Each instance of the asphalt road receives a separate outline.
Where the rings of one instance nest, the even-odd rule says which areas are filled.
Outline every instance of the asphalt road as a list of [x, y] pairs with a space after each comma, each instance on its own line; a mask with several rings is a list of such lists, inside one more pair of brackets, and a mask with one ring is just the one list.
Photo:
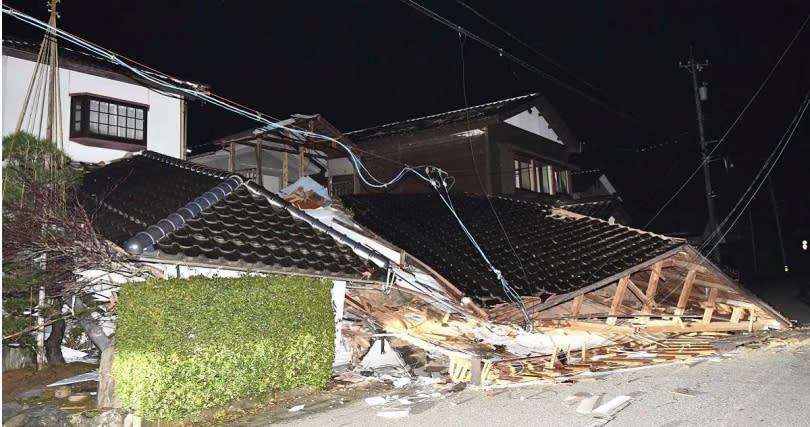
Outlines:
[[[306, 426], [357, 426], [380, 425], [403, 426], [576, 426], [604, 425], [629, 426], [799, 426], [810, 425], [810, 333], [806, 332], [789, 343], [777, 342], [758, 349], [740, 348], [724, 356], [693, 360], [685, 365], [656, 366], [645, 369], [612, 373], [595, 381], [572, 384], [540, 385], [493, 390], [478, 390], [468, 389], [419, 402], [418, 391], [396, 390], [389, 393], [410, 399], [412, 404], [399, 404], [394, 408], [374, 407], [361, 400], [336, 406], [330, 409], [305, 408], [282, 418], [253, 419], [250, 425], [282, 424]], [[578, 397], [600, 395], [600, 405], [622, 394], [633, 398], [630, 404], [609, 420], [577, 413]], [[398, 408], [410, 408], [407, 417], [392, 419], [381, 418], [377, 413]]]

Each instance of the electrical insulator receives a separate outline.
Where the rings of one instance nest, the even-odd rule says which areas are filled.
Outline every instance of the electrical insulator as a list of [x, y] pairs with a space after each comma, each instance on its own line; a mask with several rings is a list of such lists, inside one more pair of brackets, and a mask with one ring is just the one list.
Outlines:
[[707, 101], [708, 99], [708, 84], [704, 81], [701, 86], [699, 88], [699, 97], [700, 101]]

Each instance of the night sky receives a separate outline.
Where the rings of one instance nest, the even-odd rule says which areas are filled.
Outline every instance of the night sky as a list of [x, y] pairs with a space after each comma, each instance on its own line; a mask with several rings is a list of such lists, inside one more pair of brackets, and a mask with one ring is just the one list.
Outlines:
[[[544, 54], [564, 65], [565, 71], [518, 44], [453, 1], [424, 1], [423, 5], [611, 106], [605, 109], [510, 62], [469, 39], [464, 44], [467, 94], [471, 105], [538, 91], [547, 95], [585, 144], [582, 167], [602, 167], [616, 184], [636, 222], [642, 225], [698, 164], [697, 130], [689, 74], [677, 65], [688, 58], [690, 42], [694, 44], [698, 59], [711, 61], [701, 80], [709, 83], [710, 99], [704, 104], [708, 140], [722, 135], [765, 77], [810, 10], [807, 0], [756, 2], [704, 1], [570, 1], [560, 2], [471, 0], [467, 3]], [[174, 76], [211, 85], [214, 92], [283, 119], [293, 113], [319, 113], [344, 131], [463, 107], [460, 35], [398, 1], [257, 2], [248, 8], [244, 3], [212, 1], [98, 3], [66, 0], [61, 7], [60, 27]], [[719, 151], [723, 158], [713, 164], [720, 217], [736, 201], [791, 120], [810, 85], [810, 28], [805, 29], [767, 86]], [[810, 118], [806, 118], [773, 175], [787, 236], [810, 235], [810, 193], [807, 189], [810, 154]], [[189, 143], [196, 151], [210, 149], [209, 141], [252, 126], [252, 122], [197, 102], [190, 108]], [[706, 218], [700, 174], [652, 228], [668, 232]], [[774, 221], [766, 185], [753, 204], [758, 231], [770, 236]], [[41, 35], [4, 15], [3, 34], [37, 38]], [[41, 2], [9, 0], [7, 4], [45, 20], [47, 13]], [[653, 151], [637, 152], [641, 148], [670, 142]]]

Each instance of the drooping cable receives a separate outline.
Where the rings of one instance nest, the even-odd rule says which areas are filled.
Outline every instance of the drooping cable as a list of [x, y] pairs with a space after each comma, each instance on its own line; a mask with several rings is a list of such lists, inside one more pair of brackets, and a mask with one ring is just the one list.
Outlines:
[[[106, 49], [9, 7], [3, 4], [2, 12], [35, 27], [52, 32], [57, 36], [127, 69], [131, 72], [154, 84], [198, 98], [231, 112], [254, 120], [264, 125], [269, 129], [282, 130], [305, 137], [320, 139], [334, 143], [345, 151], [353, 165], [359, 179], [372, 188], [385, 189], [404, 178], [410, 172], [433, 187], [442, 201], [446, 205], [464, 233], [498, 279], [510, 299], [522, 302], [519, 296], [509, 285], [501, 272], [491, 262], [455, 210], [449, 197], [449, 189], [452, 185], [452, 178], [443, 170], [434, 166], [403, 167], [394, 177], [387, 181], [380, 180], [371, 173], [354, 153], [352, 148], [335, 138], [313, 132], [284, 125], [257, 110], [252, 110], [202, 89], [197, 85], [174, 78], [152, 69], [148, 71], [132, 65], [121, 59], [117, 55]], [[388, 273], [396, 274], [396, 270]], [[527, 327], [532, 328], [529, 321]]]
[[[501, 220], [483, 184], [475, 156], [472, 140], [472, 135], [469, 134], [470, 128], [469, 106], [467, 94], [466, 73], [466, 65], [465, 61], [464, 48], [466, 36], [459, 32], [460, 54], [462, 88], [467, 135], [467, 140], [474, 171], [476, 177], [480, 188], [512, 252], [520, 267], [526, 281], [528, 282], [529, 278], [521, 259], [517, 253]], [[499, 277], [504, 292], [508, 299], [517, 306], [524, 318], [525, 326], [526, 330], [533, 330], [533, 324], [530, 316], [525, 307], [524, 301], [504, 277]], [[452, 210], [455, 210], [448, 191], [447, 197]]]
[[713, 154], [717, 149], [727, 138], [768, 82], [784, 58], [806, 26], [810, 18], [809, 13], [803, 22], [764, 79], [752, 96], [735, 119], [710, 151], [684, 182], [678, 188], [644, 226], [646, 230], [652, 223], [681, 192], [703, 167], [705, 163], [709, 162]]

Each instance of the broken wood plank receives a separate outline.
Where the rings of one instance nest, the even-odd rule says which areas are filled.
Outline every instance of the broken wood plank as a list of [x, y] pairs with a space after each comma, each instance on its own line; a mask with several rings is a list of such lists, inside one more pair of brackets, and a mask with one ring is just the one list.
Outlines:
[[646, 292], [646, 296], [648, 303], [643, 305], [642, 310], [643, 313], [650, 313], [655, 303], [655, 298], [660, 277], [661, 277], [662, 262], [657, 262], [659, 263], [654, 264], [650, 276]]
[[702, 320], [703, 323], [711, 323], [712, 316], [714, 311], [718, 292], [717, 288], [711, 288], [709, 292], [708, 301], [707, 299], [707, 304], [704, 310], [704, 314]]
[[690, 270], [687, 275], [682, 288], [682, 291], [679, 298], [675, 312], [676, 315], [680, 315], [684, 314], [693, 285], [696, 273], [696, 270]]
[[[612, 316], [616, 316], [619, 312], [619, 308], [621, 307], [622, 301], [630, 279], [629, 276], [623, 276], [619, 281], [615, 294], [614, 294], [609, 314]], [[615, 317], [609, 317], [605, 322], [609, 325], [615, 325], [617, 318]]]
[[584, 298], [584, 295], [577, 295], [579, 296], [575, 297], [572, 303], [571, 314], [574, 317], [578, 316], [581, 309]]

